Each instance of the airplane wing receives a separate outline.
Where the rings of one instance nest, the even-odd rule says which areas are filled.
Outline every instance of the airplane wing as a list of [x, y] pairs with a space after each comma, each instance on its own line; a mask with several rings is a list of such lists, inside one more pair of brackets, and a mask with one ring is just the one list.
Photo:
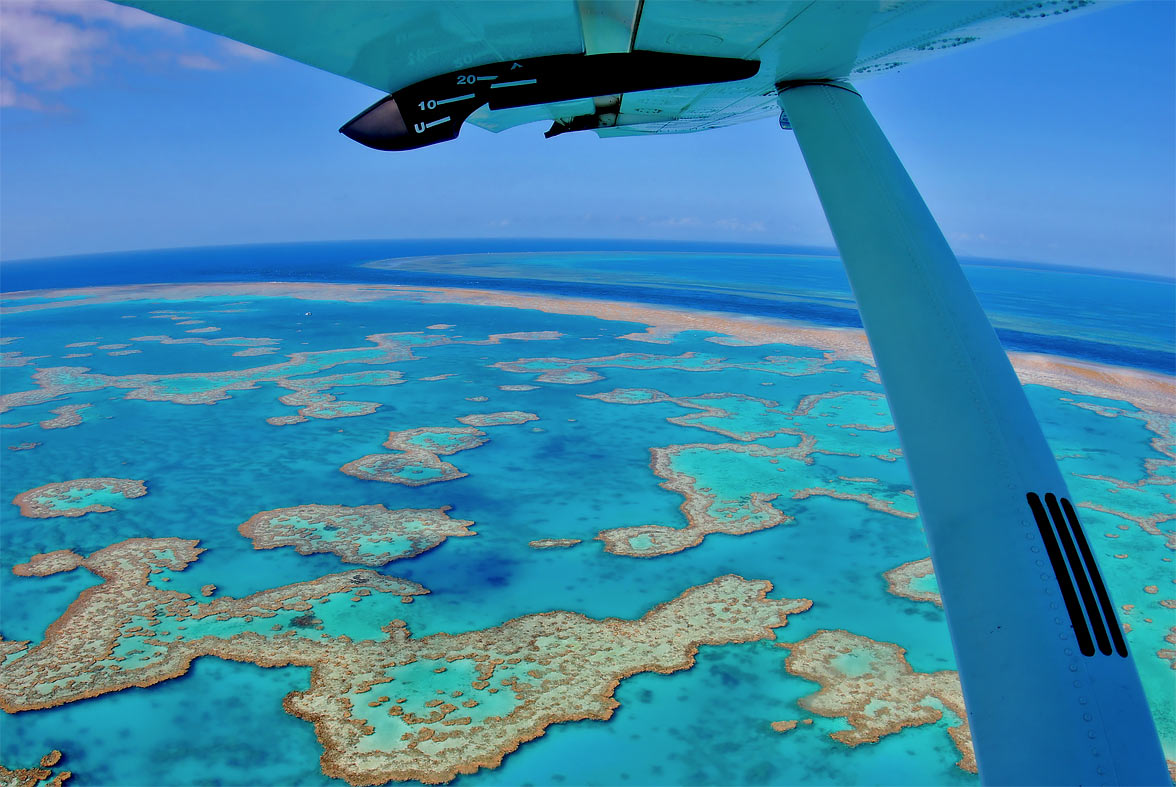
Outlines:
[[[487, 2], [396, 0], [261, 0], [116, 0], [126, 4], [263, 49], [393, 94], [441, 74], [459, 76], [466, 69], [556, 55], [646, 52], [753, 61], [761, 64], [755, 75], [730, 82], [695, 84], [594, 95], [495, 109], [482, 104], [467, 121], [493, 132], [541, 120], [610, 135], [680, 133], [698, 131], [773, 116], [779, 112], [776, 84], [803, 79], [860, 79], [900, 69], [944, 53], [1086, 12], [1098, 6], [1089, 0], [849, 0], [782, 0], [762, 3], [731, 0], [502, 0]], [[466, 94], [451, 91], [438, 100]]]

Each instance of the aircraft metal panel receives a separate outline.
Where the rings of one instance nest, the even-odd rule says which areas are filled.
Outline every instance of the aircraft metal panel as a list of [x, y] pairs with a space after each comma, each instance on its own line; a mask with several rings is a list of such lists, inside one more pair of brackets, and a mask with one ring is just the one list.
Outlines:
[[419, 2], [412, 0], [287, 0], [261, 3], [256, 0], [134, 0], [126, 4], [261, 48], [391, 93], [425, 79], [466, 67], [505, 60], [582, 51], [580, 19], [573, 0], [501, 0], [486, 3], [445, 1]]
[[[582, 52], [623, 51], [627, 27], [633, 49], [761, 61], [757, 76], [737, 82], [625, 94], [617, 123], [636, 122], [659, 133], [680, 133], [766, 117], [776, 112], [775, 85], [786, 80], [859, 78], [892, 71], [951, 51], [1097, 8], [1093, 0], [926, 0], [746, 2], [742, 0], [534, 0], [499, 0], [491, 2], [388, 0], [117, 0], [314, 66], [388, 92], [467, 67], [524, 58]], [[496, 131], [534, 121], [568, 118], [568, 106], [478, 110], [468, 122]]]

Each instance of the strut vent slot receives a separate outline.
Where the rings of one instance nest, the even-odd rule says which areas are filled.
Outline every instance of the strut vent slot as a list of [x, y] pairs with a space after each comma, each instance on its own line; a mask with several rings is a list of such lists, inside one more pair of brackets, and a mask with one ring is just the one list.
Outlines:
[[1116, 652], [1122, 657], [1127, 657], [1127, 647], [1111, 601], [1076, 513], [1069, 500], [1047, 493], [1043, 501], [1036, 493], [1029, 493], [1027, 497], [1052, 566], [1081, 651], [1085, 656], [1093, 656], [1097, 650], [1106, 656]]

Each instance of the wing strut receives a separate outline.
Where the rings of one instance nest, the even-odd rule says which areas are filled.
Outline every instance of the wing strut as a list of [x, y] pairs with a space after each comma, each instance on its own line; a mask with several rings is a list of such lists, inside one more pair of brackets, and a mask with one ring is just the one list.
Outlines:
[[953, 642], [982, 780], [990, 784], [1166, 784], [1168, 776], [1154, 724], [1115, 612], [1058, 467], [1010, 363], [932, 215], [858, 93], [847, 83], [804, 82], [781, 84], [782, 127], [793, 127], [848, 274], [910, 469]]

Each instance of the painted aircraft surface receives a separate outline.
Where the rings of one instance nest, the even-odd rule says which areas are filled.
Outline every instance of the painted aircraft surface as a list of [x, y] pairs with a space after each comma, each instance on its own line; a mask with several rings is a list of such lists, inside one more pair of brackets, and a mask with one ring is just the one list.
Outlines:
[[1167, 784], [1168, 776], [1159, 741], [1111, 599], [1056, 463], [1006, 356], [943, 235], [852, 83], [926, 59], [1092, 10], [1092, 0], [772, 0], [450, 0], [119, 0], [138, 8], [258, 47], [383, 90], [390, 95], [343, 125], [342, 133], [373, 148], [400, 151], [456, 140], [464, 122], [495, 131], [541, 120], [551, 123], [546, 135], [592, 130], [602, 136], [695, 132], [779, 114], [782, 127], [794, 131], [847, 270], [912, 476], [959, 668], [981, 779], [990, 784]]

